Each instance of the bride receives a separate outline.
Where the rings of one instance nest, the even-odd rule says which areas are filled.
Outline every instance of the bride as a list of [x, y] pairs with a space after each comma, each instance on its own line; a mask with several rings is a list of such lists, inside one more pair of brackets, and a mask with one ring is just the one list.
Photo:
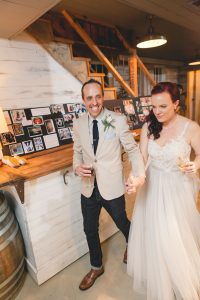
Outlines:
[[[152, 105], [153, 109], [148, 121], [142, 128], [140, 146], [147, 168], [147, 175], [145, 184], [141, 187], [138, 193], [134, 210], [128, 245], [128, 257], [127, 270], [129, 275], [133, 277], [133, 289], [145, 294], [147, 300], [172, 300], [176, 299], [189, 300], [199, 300], [200, 296], [200, 216], [197, 210], [196, 205], [199, 188], [199, 180], [197, 176], [197, 171], [200, 167], [200, 128], [198, 124], [186, 118], [176, 114], [180, 95], [177, 85], [169, 82], [161, 82], [152, 89]], [[127, 189], [129, 193], [134, 191], [133, 180], [130, 176]], [[193, 148], [195, 155], [194, 161], [190, 161], [191, 148]]]

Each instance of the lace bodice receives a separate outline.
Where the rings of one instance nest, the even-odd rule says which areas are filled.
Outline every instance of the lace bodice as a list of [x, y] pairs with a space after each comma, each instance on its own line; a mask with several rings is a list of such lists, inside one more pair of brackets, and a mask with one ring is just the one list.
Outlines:
[[179, 170], [177, 162], [178, 164], [179, 157], [186, 158], [190, 159], [191, 147], [186, 141], [183, 135], [180, 136], [172, 139], [167, 143], [163, 146], [161, 146], [154, 140], [150, 139], [148, 145], [149, 162], [151, 166], [167, 171]]

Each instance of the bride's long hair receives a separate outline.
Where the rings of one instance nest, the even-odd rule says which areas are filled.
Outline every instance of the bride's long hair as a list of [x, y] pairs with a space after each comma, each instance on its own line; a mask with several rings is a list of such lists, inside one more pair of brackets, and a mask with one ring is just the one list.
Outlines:
[[[178, 87], [177, 84], [169, 82], [160, 82], [154, 86], [151, 92], [151, 95], [159, 94], [165, 92], [167, 92], [170, 96], [173, 103], [180, 99], [180, 92]], [[148, 129], [148, 137], [153, 136], [154, 140], [159, 138], [160, 137], [160, 133], [162, 129], [163, 126], [161, 122], [159, 122], [153, 112], [153, 110], [152, 109], [147, 119]]]

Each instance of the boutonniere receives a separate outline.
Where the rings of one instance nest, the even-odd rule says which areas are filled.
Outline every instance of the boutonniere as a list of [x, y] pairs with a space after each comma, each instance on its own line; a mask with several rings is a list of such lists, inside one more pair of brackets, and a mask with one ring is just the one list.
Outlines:
[[112, 117], [111, 115], [107, 115], [102, 121], [102, 122], [104, 126], [104, 131], [105, 131], [110, 128], [110, 127], [115, 128], [115, 127], [112, 123], [115, 121]]

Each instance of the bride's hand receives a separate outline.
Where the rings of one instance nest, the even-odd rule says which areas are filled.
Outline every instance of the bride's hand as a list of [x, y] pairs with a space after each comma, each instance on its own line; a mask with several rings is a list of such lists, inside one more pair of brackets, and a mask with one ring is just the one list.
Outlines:
[[144, 184], [145, 178], [144, 176], [136, 177], [135, 177], [131, 174], [128, 179], [125, 185], [126, 187], [126, 191], [128, 194], [135, 193], [138, 187], [142, 186]]
[[195, 173], [197, 172], [197, 168], [195, 162], [191, 161], [187, 161], [189, 162], [186, 162], [184, 166], [180, 167], [180, 169], [182, 172], [189, 173]]

